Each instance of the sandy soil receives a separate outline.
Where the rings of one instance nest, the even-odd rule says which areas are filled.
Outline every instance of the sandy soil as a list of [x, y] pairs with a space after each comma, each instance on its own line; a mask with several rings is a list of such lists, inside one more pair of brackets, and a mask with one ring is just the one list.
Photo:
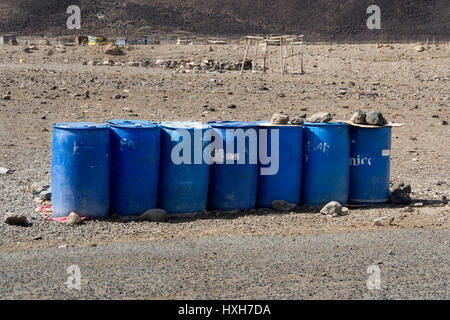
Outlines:
[[[30, 224], [26, 227], [9, 226], [0, 222], [0, 252], [54, 247], [64, 244], [77, 247], [107, 243], [152, 240], [170, 241], [202, 238], [206, 236], [287, 236], [316, 235], [325, 233], [370, 232], [387, 229], [438, 230], [449, 233], [449, 205], [432, 202], [419, 206], [408, 207], [390, 205], [366, 208], [351, 208], [348, 216], [328, 219], [317, 213], [318, 209], [304, 207], [289, 213], [262, 210], [229, 214], [225, 213], [204, 214], [194, 219], [173, 220], [159, 223], [112, 219], [90, 222], [74, 227], [46, 221], [34, 210], [38, 206], [31, 191], [33, 183], [50, 183], [52, 123], [64, 121], [103, 121], [118, 118], [157, 120], [267, 120], [276, 111], [292, 115], [327, 111], [333, 113], [335, 119], [348, 119], [355, 110], [380, 110], [388, 120], [407, 124], [393, 131], [391, 172], [392, 184], [403, 182], [412, 185], [412, 196], [417, 203], [449, 196], [450, 148], [449, 112], [450, 48], [448, 44], [430, 45], [423, 53], [413, 50], [416, 44], [394, 44], [390, 47], [377, 48], [372, 44], [346, 45], [308, 45], [305, 54], [305, 75], [280, 76], [276, 66], [278, 47], [272, 47], [268, 73], [264, 75], [246, 72], [241, 77], [237, 71], [194, 74], [177, 73], [173, 70], [154, 67], [100, 66], [83, 65], [83, 61], [98, 60], [135, 61], [148, 60], [153, 63], [158, 59], [192, 59], [209, 58], [222, 61], [237, 61], [243, 57], [244, 47], [239, 45], [215, 46], [212, 53], [206, 45], [181, 46], [165, 45], [133, 47], [120, 57], [106, 56], [99, 47], [66, 47], [66, 53], [59, 53], [51, 46], [41, 46], [31, 54], [23, 53], [23, 46], [0, 46], [0, 97], [10, 91], [11, 100], [0, 100], [0, 166], [13, 170], [12, 174], [0, 175], [0, 215], [11, 212], [27, 215]], [[372, 220], [382, 216], [394, 217], [393, 225], [375, 227]], [[348, 91], [345, 95], [337, 94], [343, 87]], [[236, 109], [227, 108], [228, 104], [236, 104]], [[19, 58], [26, 58], [26, 63], [19, 63]], [[52, 57], [47, 55], [48, 50], [54, 50]], [[90, 98], [85, 98], [84, 93], [88, 89]], [[114, 99], [118, 93], [126, 98]], [[268, 87], [267, 91], [257, 90], [263, 86]]]

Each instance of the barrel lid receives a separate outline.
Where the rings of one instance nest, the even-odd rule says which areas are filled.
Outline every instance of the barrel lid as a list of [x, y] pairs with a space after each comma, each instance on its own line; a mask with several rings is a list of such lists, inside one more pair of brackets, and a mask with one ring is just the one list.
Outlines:
[[212, 122], [210, 125], [215, 128], [248, 128], [257, 127], [258, 125], [257, 123], [253, 122], [230, 121], [229, 121], [215, 121], [217, 122]]
[[159, 123], [161, 124], [159, 125], [164, 128], [173, 129], [183, 129], [187, 130], [202, 129], [206, 129], [210, 128], [206, 125], [200, 122], [188, 121], [179, 122], [175, 121], [167, 121]]
[[307, 126], [348, 126], [348, 124], [341, 121], [337, 121], [339, 122], [335, 122], [319, 123], [305, 122], [304, 125]]
[[269, 121], [258, 121], [254, 122], [260, 127], [275, 128], [301, 128], [303, 125], [283, 124], [273, 124]]
[[114, 120], [110, 120], [106, 122], [109, 126], [113, 127], [124, 128], [157, 128], [158, 124], [155, 122], [144, 120], [132, 120], [116, 119]]
[[102, 123], [86, 122], [65, 122], [61, 123], [57, 123], [53, 125], [54, 128], [63, 129], [84, 130], [103, 129], [107, 129], [108, 127], [107, 125]]
[[357, 124], [351, 121], [350, 121], [345, 120], [341, 121], [351, 126], [359, 127], [364, 128], [371, 128], [373, 129], [391, 127], [401, 127], [405, 125], [406, 124], [401, 123], [397, 123], [389, 122], [386, 124], [381, 126], [377, 126], [365, 124]]

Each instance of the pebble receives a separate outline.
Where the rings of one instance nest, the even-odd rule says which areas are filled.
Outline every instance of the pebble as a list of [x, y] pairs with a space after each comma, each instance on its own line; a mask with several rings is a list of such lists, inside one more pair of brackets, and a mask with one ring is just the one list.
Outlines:
[[167, 219], [168, 217], [168, 215], [166, 211], [162, 209], [149, 209], [139, 217], [139, 219], [147, 221], [162, 221]]
[[410, 194], [412, 191], [412, 189], [410, 185], [408, 185], [410, 184], [406, 185], [401, 188], [405, 193]]
[[287, 212], [292, 210], [296, 208], [297, 206], [298, 205], [287, 202], [283, 200], [274, 200], [271, 205], [274, 210]]
[[385, 118], [383, 116], [381, 112], [377, 111], [371, 111], [366, 114], [366, 120], [367, 124], [378, 126], [382, 126], [386, 124], [387, 124], [387, 122]]
[[77, 214], [78, 213], [72, 212], [67, 216], [66, 222], [67, 224], [72, 225], [77, 225], [81, 223], [82, 222], [81, 217]]
[[309, 122], [314, 123], [326, 123], [332, 120], [333, 118], [331, 114], [331, 113], [324, 112], [320, 112], [315, 114], [314, 114], [310, 117]]
[[383, 217], [381, 217], [374, 220], [373, 223], [376, 226], [383, 226], [385, 222], [385, 220], [388, 218], [385, 216]]
[[396, 189], [392, 192], [391, 193], [389, 199], [391, 203], [396, 204], [408, 204], [412, 202], [412, 200], [408, 193], [407, 193], [402, 189]]
[[49, 189], [45, 189], [41, 191], [38, 195], [41, 200], [45, 201], [49, 201], [51, 200], [52, 192], [51, 188], [47, 188]]
[[271, 123], [274, 124], [280, 125], [284, 124], [288, 124], [289, 120], [289, 116], [287, 115], [276, 113], [275, 113], [271, 119]]
[[8, 174], [12, 173], [12, 170], [6, 168], [0, 167], [0, 174]]
[[342, 206], [339, 202], [335, 201], [332, 201], [327, 204], [321, 209], [320, 213], [324, 215], [335, 215], [333, 214], [340, 215], [342, 212]]
[[27, 224], [27, 219], [24, 215], [20, 215], [11, 213], [6, 213], [4, 217], [4, 223], [10, 225], [14, 225], [23, 226]]
[[350, 120], [354, 123], [359, 124], [366, 124], [366, 113], [363, 111], [359, 110], [353, 114]]

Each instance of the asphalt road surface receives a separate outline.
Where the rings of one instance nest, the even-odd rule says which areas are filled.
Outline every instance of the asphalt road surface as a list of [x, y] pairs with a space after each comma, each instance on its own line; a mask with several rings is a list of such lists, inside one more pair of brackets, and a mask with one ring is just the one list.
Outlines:
[[449, 230], [402, 229], [366, 232], [323, 234], [317, 236], [301, 235], [294, 237], [268, 236], [244, 236], [200, 237], [193, 240], [155, 241], [128, 243], [116, 243], [91, 247], [77, 247], [4, 252], [0, 254], [0, 299], [222, 299], [446, 299], [450, 297], [448, 288], [450, 265]]

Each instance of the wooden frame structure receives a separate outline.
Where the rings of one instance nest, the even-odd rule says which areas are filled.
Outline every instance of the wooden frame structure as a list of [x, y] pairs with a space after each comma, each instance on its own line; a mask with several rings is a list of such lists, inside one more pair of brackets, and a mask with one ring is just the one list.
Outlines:
[[[249, 36], [245, 37], [246, 44], [243, 63], [241, 69], [240, 74], [243, 74], [245, 62], [247, 61], [251, 45], [254, 44], [255, 48], [254, 55], [252, 61], [252, 72], [256, 73], [260, 72], [265, 73], [267, 69], [267, 60], [269, 57], [269, 51], [267, 47], [270, 45], [280, 45], [279, 56], [279, 60], [281, 72], [281, 75], [290, 74], [304, 74], [304, 35], [297, 36], [293, 35], [282, 35], [280, 36], [269, 36], [265, 37], [253, 36]], [[262, 60], [262, 70], [258, 70], [258, 60]], [[297, 46], [301, 46], [299, 50], [295, 50]], [[288, 68], [288, 64], [290, 61], [290, 68]], [[300, 66], [300, 70], [297, 69], [299, 64]]]

